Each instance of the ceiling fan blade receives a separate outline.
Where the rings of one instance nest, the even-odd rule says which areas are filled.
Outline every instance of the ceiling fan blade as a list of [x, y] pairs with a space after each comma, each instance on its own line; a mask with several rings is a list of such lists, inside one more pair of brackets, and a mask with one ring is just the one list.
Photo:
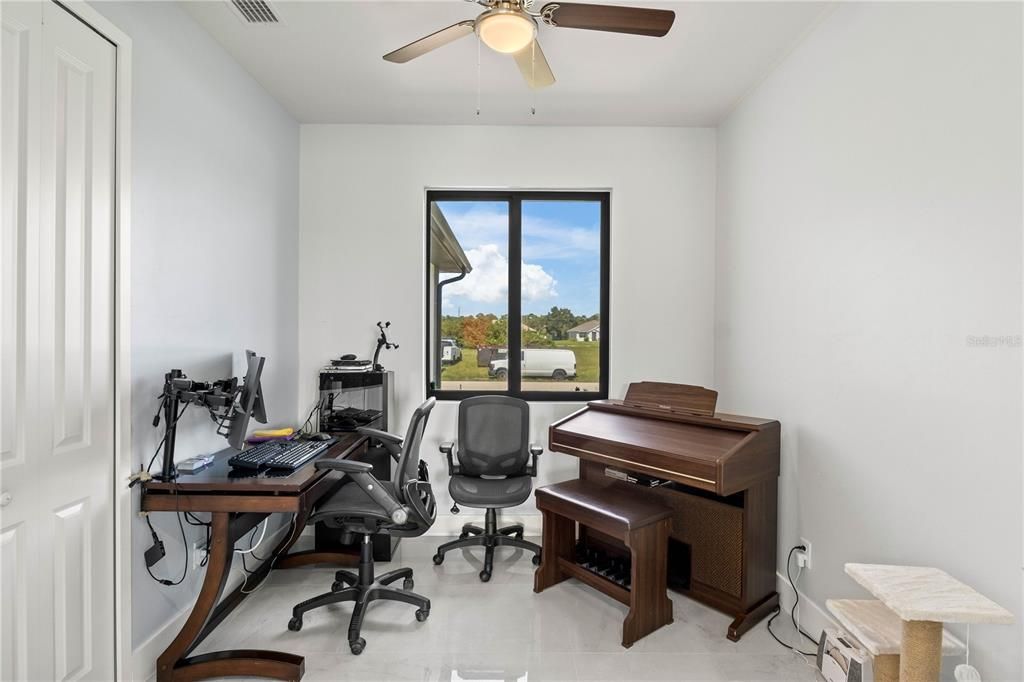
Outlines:
[[535, 39], [532, 43], [522, 50], [512, 55], [528, 85], [534, 89], [544, 88], [554, 84], [555, 78], [538, 41]]
[[666, 35], [674, 22], [675, 12], [667, 10], [620, 6], [560, 2], [548, 2], [541, 10], [542, 19], [551, 26], [623, 33], [659, 37]]
[[474, 29], [474, 20], [467, 20], [447, 27], [404, 46], [385, 55], [382, 59], [396, 63], [404, 63], [472, 33]]

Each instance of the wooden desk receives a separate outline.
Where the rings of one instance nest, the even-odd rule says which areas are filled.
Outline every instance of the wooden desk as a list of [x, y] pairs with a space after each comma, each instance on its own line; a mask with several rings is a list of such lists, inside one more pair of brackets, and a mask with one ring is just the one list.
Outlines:
[[[227, 450], [218, 454], [214, 464], [195, 475], [182, 474], [175, 482], [150, 481], [143, 485], [142, 510], [149, 512], [210, 512], [211, 520], [209, 558], [203, 583], [195, 604], [181, 631], [157, 661], [157, 682], [204, 679], [223, 676], [258, 676], [284, 680], [299, 680], [304, 672], [304, 657], [282, 652], [258, 650], [233, 650], [188, 656], [246, 596], [239, 587], [221, 599], [229, 575], [235, 543], [272, 513], [291, 513], [295, 515], [290, 530], [251, 578], [257, 585], [274, 568], [288, 568], [315, 563], [332, 563], [348, 566], [358, 565], [358, 556], [350, 551], [287, 553], [301, 535], [316, 501], [334, 489], [343, 477], [341, 473], [315, 470], [315, 459], [285, 477], [264, 472], [251, 476], [234, 474], [227, 461], [235, 451]], [[357, 458], [366, 451], [367, 437], [354, 433], [339, 436], [338, 442], [319, 458]]]

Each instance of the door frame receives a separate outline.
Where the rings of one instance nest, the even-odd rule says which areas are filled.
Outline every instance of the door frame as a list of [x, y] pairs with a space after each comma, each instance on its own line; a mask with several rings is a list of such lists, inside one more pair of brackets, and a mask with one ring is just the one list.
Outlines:
[[114, 642], [114, 666], [116, 679], [130, 679], [132, 646], [131, 609], [131, 548], [132, 494], [126, 483], [131, 474], [131, 404], [130, 274], [131, 170], [131, 123], [132, 39], [84, 0], [41, 0], [59, 5], [115, 45], [114, 221], [114, 462], [111, 495], [114, 518]]

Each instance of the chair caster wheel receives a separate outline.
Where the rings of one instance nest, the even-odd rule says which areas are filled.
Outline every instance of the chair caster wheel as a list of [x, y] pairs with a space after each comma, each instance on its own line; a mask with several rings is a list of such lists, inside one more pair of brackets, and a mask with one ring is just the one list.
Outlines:
[[366, 644], [365, 639], [361, 637], [357, 639], [349, 642], [350, 646], [350, 650], [353, 655], [357, 655], [361, 654], [364, 649]]
[[331, 590], [332, 592], [336, 592], [340, 590], [344, 587], [344, 583], [340, 581], [334, 581], [331, 586]]
[[415, 613], [416, 620], [419, 622], [424, 622], [428, 617], [430, 612], [429, 609], [418, 609]]
[[414, 580], [411, 578], [404, 578], [402, 586], [404, 590], [412, 590], [414, 586]]
[[444, 555], [439, 553], [433, 556], [433, 562], [435, 565], [439, 565], [443, 563], [444, 559]]
[[541, 562], [541, 558], [539, 554], [535, 554], [532, 559], [532, 562], [534, 566], [539, 566]]
[[491, 573], [485, 570], [479, 573], [479, 577], [482, 582], [487, 582], [489, 581], [491, 577]]
[[301, 617], [294, 617], [289, 620], [288, 625], [288, 629], [296, 632], [302, 629], [303, 622]]

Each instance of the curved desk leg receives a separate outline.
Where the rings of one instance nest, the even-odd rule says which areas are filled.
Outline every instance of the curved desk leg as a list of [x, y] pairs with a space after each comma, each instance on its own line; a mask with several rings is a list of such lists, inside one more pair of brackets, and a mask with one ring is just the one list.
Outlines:
[[226, 675], [261, 676], [284, 680], [299, 680], [304, 672], [304, 657], [278, 652], [254, 650], [224, 651], [186, 658], [189, 652], [197, 645], [225, 587], [230, 570], [232, 551], [229, 532], [230, 514], [226, 512], [213, 512], [211, 522], [211, 544], [208, 563], [203, 584], [193, 608], [181, 630], [170, 645], [157, 660], [157, 682], [201, 679]]
[[358, 566], [359, 561], [359, 551], [357, 547], [349, 551], [323, 551], [313, 550], [291, 553], [287, 553], [298, 540], [307, 524], [310, 511], [305, 508], [296, 514], [291, 533], [283, 539], [273, 553], [277, 557], [273, 567], [280, 569], [287, 569], [316, 564], [329, 564], [348, 567]]

